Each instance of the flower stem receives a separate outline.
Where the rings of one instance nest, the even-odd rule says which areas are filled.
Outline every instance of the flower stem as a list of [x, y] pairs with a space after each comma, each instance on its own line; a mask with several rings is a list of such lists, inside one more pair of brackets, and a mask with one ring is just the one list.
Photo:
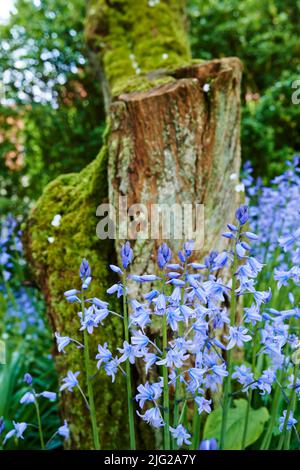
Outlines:
[[37, 417], [39, 433], [40, 441], [42, 450], [45, 450], [45, 447], [43, 433], [41, 419], [39, 406], [36, 396], [34, 402], [35, 405]]
[[295, 366], [294, 369], [294, 377], [291, 394], [286, 414], [281, 435], [278, 446], [278, 450], [281, 450], [283, 447], [283, 450], [288, 450], [290, 440], [291, 430], [288, 431], [287, 427], [289, 418], [295, 407], [296, 395], [297, 373], [297, 366]]
[[[168, 374], [168, 368], [167, 365], [163, 366], [163, 397], [164, 419], [165, 424], [164, 427], [164, 450], [170, 450], [170, 436], [169, 427], [170, 423], [169, 408], [170, 410], [169, 401], [169, 397]], [[163, 331], [163, 354], [165, 359], [167, 352], [167, 343], [168, 345], [167, 336], [167, 321], [166, 314], [164, 314], [163, 319], [163, 323], [162, 327]]]
[[[136, 449], [135, 435], [133, 406], [132, 395], [131, 372], [131, 368], [130, 363], [127, 357], [126, 364], [126, 374], [127, 392], [128, 414], [129, 424], [130, 446], [131, 451]], [[125, 341], [129, 342], [129, 328], [128, 317], [127, 300], [125, 283], [124, 281], [123, 300], [123, 315], [124, 333]]]
[[[251, 406], [253, 392], [252, 387], [249, 391], [248, 395], [248, 399], [246, 412], [245, 419], [243, 434], [241, 450], [244, 450], [246, 446], [246, 441], [248, 428], [249, 418]], [[252, 372], [255, 373], [255, 366], [257, 350], [258, 336], [259, 331], [258, 330], [258, 326], [256, 326], [254, 336], [254, 343], [252, 353]]]
[[[179, 369], [176, 369], [176, 376], [177, 374], [175, 385], [174, 404], [173, 426], [175, 428], [176, 428], [178, 424], [179, 414], [179, 400], [180, 382]], [[172, 438], [172, 446], [173, 450], [177, 450], [177, 443], [175, 438]]]
[[[86, 329], [83, 331], [84, 343], [84, 360], [86, 373], [86, 377], [88, 396], [88, 400], [92, 429], [93, 439], [95, 450], [100, 450], [100, 446], [98, 429], [97, 425], [96, 414], [94, 399], [94, 395], [93, 386], [91, 380], [91, 376], [92, 376], [90, 359], [89, 346], [89, 339], [87, 330]], [[82, 309], [82, 315], [84, 316], [85, 307], [84, 302], [84, 296], [82, 295], [81, 303]]]
[[[278, 413], [279, 406], [280, 400], [280, 396], [281, 392], [279, 383], [277, 383], [275, 388], [274, 397], [272, 401], [272, 405], [271, 416], [270, 418], [268, 427], [263, 440], [261, 446], [260, 450], [268, 450], [269, 448], [272, 437], [273, 431], [275, 425], [276, 417]], [[283, 375], [281, 371], [281, 376]]]
[[[223, 407], [222, 422], [221, 426], [220, 445], [220, 450], [224, 450], [225, 438], [227, 424], [228, 414], [230, 406], [231, 379], [232, 369], [232, 349], [227, 351], [227, 366], [228, 374], [224, 380]], [[230, 315], [230, 324], [232, 327], [235, 323], [236, 315], [236, 295], [235, 293], [237, 281], [235, 274], [237, 269], [238, 262], [238, 258], [236, 250], [236, 245], [239, 238], [240, 230], [240, 226], [237, 233], [236, 240], [234, 250], [234, 258], [232, 268], [232, 283], [231, 292]]]
[[200, 433], [201, 417], [199, 413], [198, 412], [198, 408], [196, 403], [194, 403], [194, 407], [193, 426], [193, 430], [192, 445], [192, 449], [194, 450], [198, 450], [199, 444]]

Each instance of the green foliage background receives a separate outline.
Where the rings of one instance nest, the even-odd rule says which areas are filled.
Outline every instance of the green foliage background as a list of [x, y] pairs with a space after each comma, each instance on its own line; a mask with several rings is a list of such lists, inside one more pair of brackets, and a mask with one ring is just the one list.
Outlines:
[[[16, 0], [15, 10], [8, 23], [0, 26], [0, 74], [3, 78], [2, 94], [5, 98], [0, 106], [1, 124], [4, 129], [9, 130], [5, 117], [13, 115], [21, 117], [23, 126], [18, 135], [23, 148], [24, 164], [16, 171], [9, 169], [5, 162], [5, 157], [14, 145], [7, 139], [0, 139], [0, 209], [24, 212], [31, 200], [37, 199], [46, 184], [60, 174], [80, 170], [95, 157], [101, 147], [104, 124], [104, 111], [99, 82], [93, 61], [85, 44], [83, 34], [85, 11], [85, 0]], [[244, 161], [251, 160], [256, 174], [268, 179], [282, 170], [284, 160], [300, 149], [300, 136], [299, 129], [300, 105], [291, 105], [292, 82], [300, 77], [299, 57], [300, 53], [300, 43], [298, 31], [300, 16], [300, 0], [192, 0], [188, 0], [187, 7], [190, 40], [193, 56], [202, 59], [236, 55], [244, 62], [242, 125], [242, 155]]]

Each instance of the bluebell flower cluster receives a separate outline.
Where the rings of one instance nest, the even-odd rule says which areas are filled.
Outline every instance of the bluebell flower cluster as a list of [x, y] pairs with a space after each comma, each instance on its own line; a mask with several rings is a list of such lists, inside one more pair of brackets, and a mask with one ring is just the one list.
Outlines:
[[[268, 283], [262, 282], [264, 267], [269, 263], [269, 254], [256, 247], [269, 243], [276, 250], [291, 251], [291, 259], [295, 260], [294, 248], [298, 238], [297, 229], [293, 235], [293, 240], [288, 239], [284, 225], [281, 237], [273, 238], [266, 215], [245, 204], [236, 209], [236, 223], [229, 223], [223, 235], [227, 245], [223, 251], [210, 253], [201, 263], [194, 260], [193, 241], [187, 242], [175, 257], [165, 242], [159, 247], [157, 255], [157, 272], [136, 275], [128, 272], [134, 258], [133, 250], [127, 241], [120, 250], [120, 266], [110, 264], [110, 269], [119, 276], [119, 281], [107, 289], [107, 295], [123, 299], [127, 310], [114, 313], [106, 300], [88, 297], [88, 288], [92, 279], [90, 266], [84, 259], [80, 268], [81, 288], [65, 291], [67, 301], [78, 303], [79, 331], [86, 331], [88, 335], [97, 334], [97, 328], [103, 328], [111, 315], [116, 315], [122, 320], [128, 316], [128, 326], [123, 343], [115, 351], [110, 348], [108, 341], [99, 345], [94, 367], [103, 372], [114, 382], [117, 374], [128, 377], [130, 370], [137, 362], [144, 370], [146, 381], [138, 385], [134, 399], [137, 406], [136, 415], [154, 428], [166, 428], [176, 446], [190, 446], [194, 438], [187, 417], [186, 409], [194, 408], [196, 414], [205, 417], [219, 406], [218, 399], [226, 381], [232, 382], [236, 393], [247, 396], [251, 405], [252, 393], [262, 396], [273, 394], [284, 367], [290, 373], [279, 386], [295, 392], [294, 377], [299, 372], [291, 357], [300, 346], [298, 337], [291, 328], [292, 320], [300, 316], [294, 297], [288, 296], [292, 308], [279, 311], [272, 306], [272, 291]], [[61, 335], [57, 331], [56, 336], [58, 350], [62, 352], [73, 343], [74, 347], [85, 348], [80, 339]], [[80, 386], [78, 381], [79, 371], [69, 371], [60, 389], [72, 391]], [[265, 203], [274, 192], [262, 188], [253, 190], [250, 172], [248, 168], [248, 190], [254, 195], [258, 195]], [[287, 176], [274, 183], [284, 186], [277, 191], [278, 204], [281, 208], [284, 189], [296, 177], [287, 172]], [[280, 429], [288, 433], [296, 422], [290, 409], [288, 418], [285, 423], [285, 414], [280, 421]], [[148, 290], [142, 289], [138, 298], [130, 298], [131, 286], [136, 283], [150, 286]], [[297, 283], [297, 268], [293, 266], [293, 277], [285, 278], [275, 269], [275, 278], [284, 286], [291, 278]], [[243, 354], [249, 357], [251, 361], [236, 365], [229, 358]], [[214, 441], [202, 441], [200, 449], [216, 448]], [[167, 329], [166, 346], [160, 333], [164, 321]], [[166, 422], [165, 403], [170, 403]], [[299, 399], [299, 379], [297, 378], [297, 395]], [[198, 447], [200, 442], [196, 440], [192, 445]], [[167, 368], [167, 381], [163, 372]], [[285, 384], [288, 376], [291, 384]], [[216, 435], [215, 439], [220, 442], [220, 436]], [[167, 392], [170, 401], [165, 401]], [[124, 372], [123, 363], [128, 367]]]

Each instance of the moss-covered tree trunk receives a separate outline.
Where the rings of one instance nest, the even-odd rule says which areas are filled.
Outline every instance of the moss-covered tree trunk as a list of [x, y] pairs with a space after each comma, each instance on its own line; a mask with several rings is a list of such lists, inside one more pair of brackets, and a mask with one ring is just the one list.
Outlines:
[[[48, 186], [30, 215], [25, 234], [25, 244], [36, 278], [44, 293], [53, 330], [70, 336], [79, 337], [75, 308], [64, 301], [63, 291], [78, 286], [78, 270], [81, 259], [86, 256], [94, 270], [91, 294], [104, 299], [107, 286], [112, 280], [106, 268], [116, 257], [116, 247], [113, 241], [100, 241], [96, 235], [96, 209], [99, 204], [110, 201], [117, 206], [119, 194], [128, 196], [128, 203], [204, 203], [206, 224], [206, 252], [216, 245], [225, 218], [230, 219], [235, 207], [236, 193], [230, 175], [239, 171], [240, 160], [239, 137], [239, 103], [241, 64], [236, 58], [205, 62], [191, 60], [186, 33], [184, 1], [166, 0], [156, 1], [138, 0], [91, 0], [89, 4], [86, 25], [86, 37], [99, 72], [106, 103], [108, 122], [105, 144], [96, 159], [80, 173], [61, 176]], [[128, 437], [124, 380], [119, 376], [117, 384], [113, 385], [103, 373], [95, 379], [96, 404], [103, 448], [128, 448]], [[71, 423], [73, 448], [89, 448], [90, 444], [88, 415], [79, 395], [65, 393], [61, 399], [63, 414]], [[105, 321], [105, 328], [98, 328], [93, 338], [92, 354], [96, 354], [96, 345], [107, 341], [113, 349], [120, 343], [123, 328], [115, 318]], [[83, 370], [80, 350], [69, 347], [67, 354], [55, 356], [59, 375], [65, 375], [68, 370]], [[150, 268], [149, 251], [155, 245], [149, 241], [147, 249], [144, 242], [135, 246], [137, 257], [134, 269], [138, 273]], [[145, 448], [154, 446], [151, 435], [141, 425], [138, 431], [139, 447]], [[60, 227], [52, 227], [51, 222], [56, 214], [62, 215]]]

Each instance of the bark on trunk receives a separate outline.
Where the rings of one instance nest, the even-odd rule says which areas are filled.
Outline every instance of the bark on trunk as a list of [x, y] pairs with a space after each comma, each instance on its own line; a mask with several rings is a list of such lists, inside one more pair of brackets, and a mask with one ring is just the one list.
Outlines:
[[[49, 316], [54, 330], [69, 336], [78, 337], [75, 308], [64, 301], [63, 292], [69, 288], [78, 287], [78, 268], [82, 257], [86, 257], [92, 266], [94, 279], [90, 294], [105, 299], [105, 293], [112, 280], [106, 268], [117, 256], [113, 241], [100, 241], [95, 234], [97, 222], [96, 209], [99, 204], [109, 201], [117, 206], [118, 193], [127, 194], [129, 204], [137, 202], [150, 203], [196, 202], [205, 203], [206, 243], [203, 254], [216, 246], [225, 219], [229, 220], [235, 208], [236, 195], [230, 174], [239, 172], [240, 159], [239, 138], [239, 101], [241, 70], [241, 63], [235, 58], [192, 64], [184, 28], [183, 1], [162, 0], [151, 8], [147, 0], [91, 0], [87, 21], [87, 39], [100, 66], [109, 114], [106, 142], [98, 157], [80, 173], [62, 176], [48, 186], [30, 215], [25, 234], [25, 246], [37, 280], [45, 294]], [[96, 404], [103, 448], [128, 448], [128, 440], [125, 391], [123, 378], [119, 376], [114, 386], [102, 373], [100, 379], [96, 380]], [[89, 433], [89, 418], [80, 396], [74, 393], [62, 395], [62, 407], [64, 415], [70, 422], [74, 448], [89, 448], [91, 444]], [[113, 350], [121, 343], [122, 327], [115, 318], [106, 321], [105, 328], [99, 328], [93, 338], [92, 355], [96, 355], [96, 345], [107, 341]], [[68, 353], [56, 357], [59, 374], [63, 377], [68, 370], [81, 370], [82, 380], [84, 375], [80, 349], [69, 347]], [[148, 248], [138, 240], [135, 247], [137, 257], [133, 268], [137, 274], [152, 269], [148, 251], [155, 243], [150, 242]], [[146, 426], [139, 425], [138, 436], [140, 448], [153, 448], [153, 437]], [[60, 226], [55, 228], [50, 223], [58, 212], [62, 217]], [[205, 83], [210, 85], [209, 93], [202, 90]], [[49, 236], [55, 239], [49, 244]]]

